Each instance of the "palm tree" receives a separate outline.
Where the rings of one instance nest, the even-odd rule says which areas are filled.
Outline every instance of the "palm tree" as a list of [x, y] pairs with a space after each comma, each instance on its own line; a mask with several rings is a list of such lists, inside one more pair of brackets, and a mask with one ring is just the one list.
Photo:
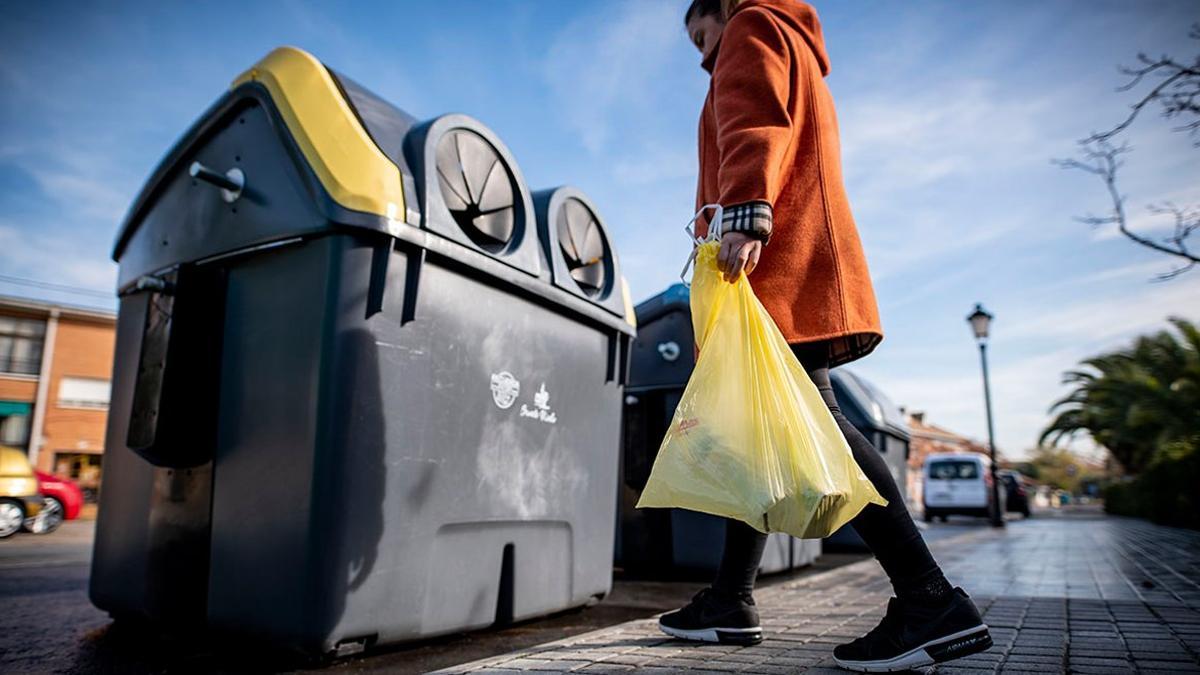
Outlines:
[[1138, 338], [1130, 348], [1090, 358], [1080, 364], [1084, 367], [1064, 374], [1063, 383], [1074, 386], [1073, 391], [1050, 408], [1057, 415], [1041, 436], [1040, 441], [1054, 443], [1082, 432], [1090, 434], [1096, 442], [1108, 449], [1115, 459], [1129, 472], [1138, 473], [1152, 462], [1159, 451], [1167, 444], [1190, 443], [1200, 435], [1200, 329], [1194, 324], [1181, 318], [1170, 318], [1177, 335], [1167, 330]]

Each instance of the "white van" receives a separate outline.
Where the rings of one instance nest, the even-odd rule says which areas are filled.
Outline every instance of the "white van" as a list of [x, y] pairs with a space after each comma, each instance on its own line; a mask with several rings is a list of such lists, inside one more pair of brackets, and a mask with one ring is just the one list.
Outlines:
[[[936, 454], [927, 456], [923, 469], [923, 501], [925, 522], [931, 522], [935, 516], [944, 522], [949, 515], [965, 515], [985, 517], [990, 515], [991, 484], [990, 459], [984, 455], [972, 453], [957, 454]], [[1002, 510], [1005, 496], [1000, 494]]]

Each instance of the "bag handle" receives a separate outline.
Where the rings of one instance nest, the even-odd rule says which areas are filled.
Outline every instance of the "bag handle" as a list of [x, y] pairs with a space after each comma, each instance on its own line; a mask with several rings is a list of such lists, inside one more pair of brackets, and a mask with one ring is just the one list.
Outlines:
[[[703, 205], [689, 221], [684, 228], [693, 244], [692, 250], [680, 274], [681, 282], [690, 289], [691, 284], [686, 277], [688, 271], [692, 266], [696, 257], [699, 245], [711, 241], [719, 240], [722, 234], [721, 229], [723, 217], [723, 207], [718, 203]], [[693, 226], [705, 212], [710, 209], [714, 210], [714, 218], [710, 220], [707, 235], [703, 238], [697, 238]]]

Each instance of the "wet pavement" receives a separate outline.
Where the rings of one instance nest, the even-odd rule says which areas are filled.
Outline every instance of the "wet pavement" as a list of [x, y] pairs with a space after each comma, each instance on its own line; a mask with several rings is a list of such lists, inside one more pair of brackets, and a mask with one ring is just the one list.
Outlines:
[[[868, 630], [877, 621], [888, 596], [888, 587], [876, 564], [861, 554], [825, 554], [814, 567], [795, 574], [763, 578], [758, 595], [768, 639], [760, 646], [741, 649], [680, 643], [657, 633], [653, 617], [686, 601], [703, 581], [664, 582], [617, 579], [613, 593], [599, 605], [505, 628], [454, 636], [329, 664], [297, 663], [247, 647], [157, 638], [135, 627], [116, 625], [86, 600], [93, 523], [76, 521], [48, 536], [19, 535], [0, 544], [0, 673], [282, 672], [301, 669], [364, 673], [466, 672], [558, 671], [663, 673], [684, 671], [781, 673], [828, 669], [831, 645]], [[1011, 522], [1006, 530], [996, 533], [977, 520], [957, 519], [927, 527], [926, 536], [953, 581], [967, 587], [985, 611], [997, 644], [991, 651], [938, 672], [1181, 672], [1200, 671], [1200, 533], [1158, 527], [1141, 521], [1109, 518], [1094, 512]]]
[[[227, 645], [201, 639], [166, 640], [138, 627], [113, 624], [106, 614], [92, 606], [86, 596], [94, 526], [93, 521], [72, 521], [45, 537], [23, 534], [0, 542], [0, 673], [132, 673], [189, 672], [288, 672], [294, 670], [327, 670], [339, 673], [420, 673], [549, 642], [664, 612], [687, 601], [706, 581], [699, 578], [672, 582], [618, 578], [609, 597], [597, 605], [503, 628], [449, 636], [327, 664], [296, 662], [285, 655], [265, 653], [254, 645]], [[809, 569], [763, 578], [764, 587], [786, 582], [862, 560], [866, 554], [827, 554]], [[954, 536], [972, 527], [966, 521], [929, 533], [933, 536]]]
[[[1160, 527], [1139, 520], [1111, 518], [1094, 511], [1011, 523], [1003, 530], [982, 529], [931, 545], [952, 582], [966, 587], [982, 610], [996, 645], [989, 651], [928, 670], [939, 673], [1030, 672], [1053, 673], [1169, 673], [1200, 672], [1200, 532]], [[717, 673], [738, 672], [772, 674], [841, 672], [831, 660], [831, 647], [868, 631], [881, 617], [891, 590], [876, 562], [868, 560], [804, 579], [785, 583], [757, 592], [766, 640], [754, 647], [703, 645], [670, 639], [658, 632], [654, 618], [641, 619], [553, 643], [447, 669], [441, 673], [581, 672], [586, 673]]]

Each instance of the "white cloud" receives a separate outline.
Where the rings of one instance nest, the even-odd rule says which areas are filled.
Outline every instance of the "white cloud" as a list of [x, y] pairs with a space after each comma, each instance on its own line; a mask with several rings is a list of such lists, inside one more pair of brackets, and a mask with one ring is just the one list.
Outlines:
[[32, 171], [43, 192], [61, 205], [61, 211], [69, 217], [82, 217], [112, 224], [113, 231], [121, 220], [131, 200], [127, 190], [114, 186], [112, 181], [101, 173], [82, 173], [66, 168], [53, 169], [39, 168]]
[[1156, 258], [1151, 261], [1134, 263], [1102, 269], [1096, 272], [1076, 277], [1065, 279], [1051, 285], [1046, 289], [1076, 286], [1083, 286], [1121, 279], [1128, 279], [1148, 281], [1167, 270], [1168, 261], [1164, 258]]
[[1040, 204], [1027, 198], [997, 199], [1004, 191], [1011, 191], [1014, 176], [1033, 177], [1039, 172], [1053, 172], [1045, 154], [1063, 139], [1045, 126], [1044, 118], [1058, 103], [1057, 93], [1013, 98], [991, 80], [962, 79], [901, 91], [886, 86], [867, 95], [848, 95], [838, 102], [847, 188], [866, 245], [873, 274], [877, 282], [911, 271], [940, 267], [939, 262], [998, 240], [1045, 217]]
[[[1166, 317], [1191, 311], [1190, 319], [1199, 319], [1200, 275], [1185, 276], [1168, 283], [1130, 285], [1122, 292], [1102, 294], [1082, 300], [1068, 300], [1052, 290], [1029, 298], [1014, 320], [994, 326], [990, 354], [991, 376], [998, 448], [1015, 457], [1034, 445], [1038, 435], [1050, 419], [1047, 408], [1068, 391], [1061, 385], [1061, 375], [1087, 357], [1126, 346], [1136, 336], [1167, 328]], [[977, 358], [964, 338], [950, 351], [944, 341], [928, 340], [916, 345], [885, 349], [862, 365], [863, 373], [880, 384], [893, 400], [913, 410], [926, 410], [931, 422], [980, 439], [986, 435], [981, 378]], [[1110, 270], [1109, 280], [1134, 277], [1146, 266], [1144, 262]], [[1093, 275], [1092, 283], [1099, 283], [1101, 275]], [[1078, 447], [1089, 445], [1083, 438]]]
[[682, 26], [677, 4], [660, 0], [627, 0], [618, 5], [603, 3], [599, 10], [579, 17], [559, 32], [554, 40], [544, 61], [543, 74], [550, 86], [558, 109], [589, 151], [598, 153], [614, 141], [612, 131], [615, 118], [647, 112], [655, 96], [661, 94], [658, 86], [671, 74], [668, 67], [681, 40]]
[[[110, 247], [116, 232], [140, 185], [140, 179], [119, 155], [105, 153], [100, 146], [115, 143], [110, 138], [86, 146], [72, 143], [55, 133], [39, 138], [18, 138], [7, 136], [0, 140], [0, 157], [27, 174], [37, 186], [32, 195], [22, 196], [37, 208], [19, 216], [10, 213], [0, 214], [0, 268], [12, 275], [44, 282], [72, 285], [104, 292], [115, 292], [117, 267], [109, 258]], [[49, 299], [80, 304], [96, 304], [104, 301], [91, 296], [50, 292]], [[47, 298], [47, 293], [31, 287], [5, 284], [2, 293]]]
[[[1128, 229], [1135, 234], [1160, 241], [1175, 230], [1175, 215], [1168, 213], [1157, 213], [1150, 207], [1161, 207], [1171, 204], [1184, 210], [1200, 207], [1200, 189], [1190, 186], [1170, 191], [1164, 194], [1139, 194], [1136, 202], [1127, 196], [1125, 208]], [[1124, 237], [1115, 223], [1093, 227], [1091, 237], [1092, 241], [1105, 241]], [[1106, 216], [1109, 211], [1101, 210], [1095, 215]], [[1102, 186], [1097, 178], [1097, 190]]]
[[657, 144], [648, 144], [636, 152], [621, 158], [614, 165], [614, 177], [620, 184], [646, 184], [675, 179], [694, 178], [697, 172], [697, 158], [695, 150], [686, 151], [682, 148], [667, 147]]
[[1023, 309], [1023, 317], [1004, 329], [1005, 339], [1056, 339], [1067, 343], [1083, 345], [1090, 349], [1149, 330], [1163, 327], [1165, 319], [1168, 315], [1200, 311], [1200, 275], [1184, 275], [1170, 282], [1132, 286], [1130, 292], [1121, 295], [1106, 297], [1102, 294], [1085, 300], [1076, 300], [1065, 306], [1051, 293], [1032, 298], [1029, 306]]
[[[997, 448], [1008, 457], [1019, 457], [1036, 444], [1037, 437], [1050, 419], [1047, 412], [1051, 404], [1066, 393], [1060, 382], [1062, 372], [1087, 356], [1074, 347], [1012, 360], [991, 359], [991, 383]], [[976, 359], [972, 368], [964, 368], [960, 373], [937, 376], [899, 377], [873, 369], [863, 369], [866, 374], [881, 385], [895, 401], [913, 411], [926, 411], [929, 422], [982, 441], [986, 441], [986, 423], [981, 373]]]
[[10, 274], [54, 283], [74, 285], [101, 291], [115, 291], [117, 266], [107, 258], [107, 249], [98, 251], [79, 239], [61, 236], [57, 233], [20, 228], [11, 223], [0, 221], [0, 267]]
[[867, 246], [868, 259], [874, 282], [880, 283], [904, 273], [919, 270], [928, 276], [929, 270], [938, 270], [940, 278], [949, 269], [961, 269], [965, 266], [956, 257], [965, 251], [991, 243], [1026, 224], [1025, 218], [1011, 213], [981, 213], [967, 214], [948, 208], [907, 209], [898, 205], [890, 214], [856, 216], [861, 226], [865, 224], [862, 234]]
[[981, 80], [961, 80], [918, 91], [888, 91], [870, 96], [847, 97], [838, 104], [848, 179], [856, 183], [855, 193], [875, 201], [883, 201], [895, 193], [928, 186], [945, 178], [1027, 164], [1034, 158], [1042, 161], [1048, 138], [1041, 121], [1056, 104], [1056, 96], [1046, 95], [1015, 99], [1005, 96], [995, 83]]

